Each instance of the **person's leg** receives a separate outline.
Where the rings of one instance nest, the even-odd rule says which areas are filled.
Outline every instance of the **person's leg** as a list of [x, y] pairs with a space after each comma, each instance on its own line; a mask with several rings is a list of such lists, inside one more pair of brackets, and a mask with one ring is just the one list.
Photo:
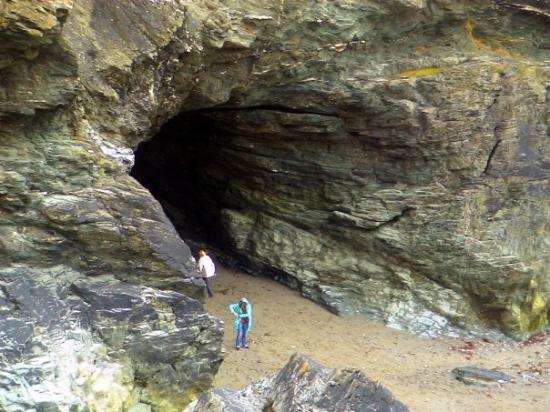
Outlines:
[[241, 324], [241, 330], [242, 328], [241, 335], [241, 347], [245, 347], [246, 345], [246, 339], [247, 325], [245, 324]]
[[248, 326], [247, 324], [243, 324], [242, 341], [242, 345], [244, 348], [248, 348], [249, 346], [247, 342], [247, 332]]
[[241, 332], [242, 330], [240, 322], [239, 324], [236, 333], [236, 341], [235, 346], [238, 350], [241, 346]]
[[207, 277], [203, 277], [203, 279], [205, 283], [206, 290], [209, 297], [213, 297], [213, 294], [210, 288], [209, 283], [209, 279]]

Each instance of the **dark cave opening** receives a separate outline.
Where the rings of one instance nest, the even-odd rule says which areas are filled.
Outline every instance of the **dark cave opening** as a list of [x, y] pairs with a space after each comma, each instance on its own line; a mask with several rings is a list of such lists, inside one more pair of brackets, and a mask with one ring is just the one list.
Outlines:
[[151, 139], [140, 144], [135, 152], [135, 164], [130, 174], [144, 186], [159, 201], [168, 217], [182, 238], [192, 247], [199, 244], [211, 246], [230, 253], [229, 243], [222, 229], [220, 212], [223, 195], [228, 186], [228, 177], [217, 166], [223, 163], [219, 139], [224, 139], [226, 135], [219, 130], [206, 111], [184, 112], [173, 118], [162, 126], [159, 132]]
[[[198, 247], [204, 247], [210, 250], [218, 262], [230, 269], [256, 275], [269, 277], [294, 289], [301, 290], [301, 282], [292, 275], [248, 253], [255, 249], [254, 240], [246, 239], [247, 248], [237, 242], [247, 235], [241, 231], [228, 233], [235, 228], [227, 220], [227, 211], [250, 216], [261, 213], [272, 214], [271, 206], [279, 207], [279, 199], [284, 199], [285, 208], [295, 219], [295, 226], [307, 225], [306, 220], [291, 209], [302, 195], [303, 187], [314, 188], [318, 187], [317, 174], [289, 173], [275, 173], [277, 169], [294, 167], [300, 173], [300, 162], [285, 163], [285, 159], [295, 154], [296, 138], [290, 144], [281, 139], [281, 132], [274, 119], [285, 119], [291, 128], [296, 122], [301, 125], [305, 121], [305, 145], [311, 140], [310, 125], [303, 116], [317, 116], [310, 113], [296, 113], [292, 110], [271, 106], [258, 106], [235, 109], [229, 108], [204, 109], [181, 113], [164, 124], [156, 135], [149, 140], [141, 143], [135, 152], [135, 163], [130, 173], [139, 182], [157, 199], [180, 236], [191, 249], [196, 257]], [[301, 132], [301, 127], [295, 127], [297, 135]]]
[[308, 230], [316, 231], [326, 223], [334, 202], [339, 203], [340, 198], [327, 192], [333, 190], [340, 194], [341, 188], [325, 181], [347, 179], [349, 173], [331, 165], [338, 160], [341, 150], [348, 156], [351, 143], [341, 131], [340, 119], [331, 114], [300, 111], [283, 107], [262, 105], [234, 108], [201, 109], [182, 113], [165, 123], [154, 137], [139, 145], [135, 153], [135, 164], [131, 173], [160, 203], [182, 239], [188, 244], [194, 253], [200, 245], [210, 249], [218, 261], [231, 269], [269, 277], [298, 290], [302, 290], [303, 285], [292, 271], [286, 271], [279, 258], [281, 238], [289, 246], [281, 252], [294, 254], [294, 243], [299, 242], [301, 233], [309, 240]]
[[[265, 110], [269, 112], [273, 108], [257, 107], [259, 108], [200, 110], [181, 113], [164, 124], [156, 135], [149, 140], [141, 143], [135, 152], [135, 162], [130, 174], [157, 199], [178, 233], [196, 257], [199, 248], [205, 248], [212, 252], [214, 259], [227, 268], [256, 275], [269, 277], [295, 289], [300, 289], [300, 283], [292, 276], [277, 268], [256, 262], [236, 247], [234, 238], [227, 232], [228, 228], [223, 219], [223, 210], [244, 211], [258, 210], [256, 205], [240, 192], [261, 191], [267, 182], [259, 176], [265, 174], [262, 166], [258, 163], [256, 150], [250, 142], [242, 143], [242, 132], [237, 123], [251, 115], [254, 120], [244, 122], [264, 137], [259, 125], [264, 123], [256, 114]], [[264, 154], [259, 154], [259, 159], [264, 159]]]

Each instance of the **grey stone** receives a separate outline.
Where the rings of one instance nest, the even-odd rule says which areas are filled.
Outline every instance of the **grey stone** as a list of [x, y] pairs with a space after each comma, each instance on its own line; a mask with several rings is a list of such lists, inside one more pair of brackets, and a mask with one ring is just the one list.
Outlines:
[[140, 403], [136, 404], [129, 408], [127, 412], [151, 412], [151, 406], [146, 404]]
[[481, 385], [489, 385], [507, 383], [511, 382], [513, 380], [511, 376], [500, 371], [484, 369], [475, 367], [460, 367], [452, 370], [452, 373], [456, 379], [466, 384]]

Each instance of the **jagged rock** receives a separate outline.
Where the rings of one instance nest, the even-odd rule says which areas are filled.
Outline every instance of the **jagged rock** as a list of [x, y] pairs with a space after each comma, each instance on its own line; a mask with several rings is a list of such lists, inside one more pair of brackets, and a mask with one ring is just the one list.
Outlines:
[[265, 379], [261, 381], [254, 383], [239, 391], [224, 389], [216, 389], [202, 395], [199, 399], [192, 402], [182, 412], [243, 412], [264, 411], [269, 403], [268, 396], [271, 386], [271, 380]]
[[295, 354], [277, 376], [270, 380], [264, 380], [254, 384], [240, 391], [216, 390], [204, 395], [194, 404], [189, 406], [184, 412], [242, 412], [246, 411], [255, 412], [269, 411], [278, 412], [294, 411], [359, 412], [364, 411], [393, 412], [409, 411], [407, 407], [394, 398], [390, 391], [378, 382], [371, 381], [361, 371], [352, 369], [336, 370], [330, 370], [323, 367], [307, 356], [302, 354]]
[[221, 338], [221, 322], [205, 314], [199, 302], [177, 293], [169, 291], [158, 291], [121, 283], [111, 283], [91, 284], [86, 281], [72, 285], [73, 292], [88, 305], [85, 315], [90, 320], [92, 328], [113, 351], [122, 353], [133, 362], [135, 380], [145, 384], [147, 399], [156, 405], [170, 405], [171, 409], [177, 410], [198, 392], [208, 389], [213, 379], [214, 374], [222, 359], [220, 354]]
[[462, 367], [451, 370], [456, 379], [466, 384], [481, 385], [491, 385], [499, 383], [508, 383], [512, 381], [512, 377], [509, 375], [499, 371], [485, 369], [474, 367]]

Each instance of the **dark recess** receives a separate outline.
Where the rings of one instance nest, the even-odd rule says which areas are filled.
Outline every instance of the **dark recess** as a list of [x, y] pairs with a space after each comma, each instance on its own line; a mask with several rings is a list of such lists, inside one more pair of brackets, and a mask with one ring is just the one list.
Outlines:
[[[236, 115], [240, 109], [222, 109], [213, 110], [200, 110], [182, 113], [167, 122], [153, 138], [140, 144], [135, 153], [135, 164], [129, 174], [137, 180], [158, 200], [181, 237], [191, 248], [195, 255], [199, 246], [205, 247], [214, 252], [215, 259], [225, 266], [232, 269], [273, 278], [296, 289], [300, 288], [299, 282], [289, 275], [275, 268], [260, 266], [253, 263], [245, 256], [238, 254], [234, 249], [221, 221], [221, 211], [225, 206], [236, 210], [243, 207], [239, 200], [234, 199], [231, 193], [232, 176], [239, 176], [243, 169], [230, 165], [223, 153], [224, 142], [236, 138], [225, 127], [222, 131], [217, 125], [215, 117], [217, 112], [235, 110]], [[265, 110], [266, 107], [244, 108], [244, 110]], [[268, 108], [279, 112], [282, 108]]]
[[206, 112], [191, 112], [181, 114], [167, 122], [153, 138], [140, 144], [135, 153], [135, 164], [130, 173], [137, 180], [160, 202], [166, 214], [172, 222], [182, 238], [193, 243], [209, 244], [221, 249], [228, 250], [226, 236], [221, 232], [220, 213], [222, 196], [227, 187], [227, 182], [224, 176], [216, 175], [216, 165], [223, 160], [219, 151], [220, 145], [218, 140], [223, 138], [218, 132], [214, 122], [208, 117]]

